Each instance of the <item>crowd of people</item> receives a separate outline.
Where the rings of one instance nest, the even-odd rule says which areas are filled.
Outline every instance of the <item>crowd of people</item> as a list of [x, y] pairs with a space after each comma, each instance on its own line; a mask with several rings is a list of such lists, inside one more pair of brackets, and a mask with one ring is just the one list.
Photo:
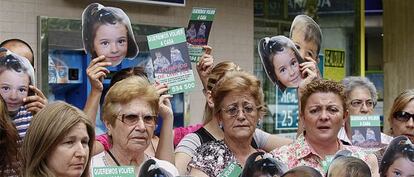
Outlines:
[[[318, 25], [308, 16], [298, 15], [293, 22], [289, 38], [282, 36], [267, 37], [259, 41], [258, 50], [265, 70], [270, 80], [282, 90], [288, 87], [298, 87], [299, 123], [298, 136], [294, 141], [275, 134], [270, 134], [257, 127], [267, 110], [261, 81], [254, 75], [244, 70], [233, 61], [224, 61], [215, 64], [213, 56], [208, 52], [201, 56], [196, 68], [201, 81], [206, 101], [204, 113], [196, 116], [203, 116], [203, 122], [196, 126], [173, 128], [174, 120], [168, 85], [149, 81], [142, 67], [124, 68], [113, 75], [108, 92], [103, 96], [103, 80], [109, 73], [107, 67], [120, 64], [119, 57], [112, 58], [106, 55], [122, 50], [125, 55], [135, 56], [139, 52], [128, 21], [114, 17], [126, 15], [122, 10], [102, 7], [95, 4], [83, 13], [94, 14], [101, 23], [91, 25], [89, 20], [82, 24], [96, 31], [122, 27], [123, 33], [113, 39], [101, 40], [99, 35], [83, 34], [91, 43], [85, 44], [87, 50], [92, 53], [92, 59], [86, 71], [91, 87], [85, 106], [82, 110], [62, 101], [49, 102], [42, 92], [36, 87], [33, 64], [35, 58], [31, 47], [22, 40], [12, 39], [2, 42], [0, 50], [0, 168], [0, 176], [47, 177], [81, 177], [94, 176], [94, 168], [132, 166], [135, 176], [172, 176], [187, 175], [199, 177], [231, 176], [254, 177], [264, 176], [291, 177], [298, 176], [321, 177], [414, 176], [414, 89], [406, 90], [396, 97], [388, 115], [383, 120], [390, 122], [391, 130], [381, 134], [382, 147], [375, 150], [354, 146], [360, 138], [354, 138], [350, 128], [350, 115], [372, 115], [377, 102], [376, 87], [365, 77], [347, 77], [340, 82], [322, 79], [318, 67], [322, 35]], [[104, 99], [101, 109], [102, 119], [108, 131], [102, 135], [95, 135], [95, 122], [102, 94]], [[163, 120], [160, 136], [154, 135], [158, 116]]]

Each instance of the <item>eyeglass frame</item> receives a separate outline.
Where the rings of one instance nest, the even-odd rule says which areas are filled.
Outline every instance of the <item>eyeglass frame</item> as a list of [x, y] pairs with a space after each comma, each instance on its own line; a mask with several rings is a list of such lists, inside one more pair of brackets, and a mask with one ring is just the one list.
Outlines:
[[[154, 126], [156, 121], [158, 116], [156, 115], [146, 115], [142, 116], [144, 115], [132, 114], [118, 114], [116, 117], [116, 119], [129, 126], [136, 126], [140, 119], [141, 120], [143, 121], [145, 125], [149, 125], [153, 123], [154, 123]], [[125, 116], [131, 116], [129, 115], [137, 116], [138, 118], [134, 123], [130, 124], [131, 123], [126, 123], [125, 120]], [[151, 122], [147, 122], [144, 118], [148, 116], [151, 117]], [[120, 116], [121, 118], [121, 119], [119, 118]]]
[[[246, 105], [242, 105], [242, 110], [243, 114], [251, 116], [253, 112], [258, 110], [263, 106], [257, 106], [253, 104], [248, 102], [245, 102], [241, 104], [247, 103]], [[223, 111], [229, 116], [232, 118], [234, 118], [238, 116], [240, 112], [240, 106], [238, 103], [237, 106], [232, 106], [236, 109], [235, 111], [237, 112], [233, 113], [229, 113], [229, 109], [232, 109], [228, 107], [230, 107], [235, 104], [231, 104], [227, 106], [225, 107], [227, 108], [222, 108], [218, 111], [220, 112]], [[246, 111], [246, 110], [245, 106], [247, 105], [251, 105], [253, 106], [251, 111]]]
[[[397, 111], [393, 113], [393, 118], [401, 122], [407, 122], [411, 119], [413, 119], [414, 122], [414, 114], [409, 113], [405, 111]], [[400, 117], [402, 116], [406, 116], [404, 115], [409, 115], [408, 119], [407, 117]]]
[[[366, 107], [369, 108], [373, 108], [377, 105], [376, 104], [372, 99], [364, 100], [366, 101], [359, 99], [353, 99], [355, 100], [351, 100], [349, 103], [349, 105], [350, 105], [354, 108], [361, 108], [364, 103]], [[356, 104], [352, 102], [356, 102], [354, 101], [358, 101], [362, 102], [358, 105], [353, 105]], [[373, 106], [369, 106], [369, 102], [373, 102], [372, 103], [371, 105]]]

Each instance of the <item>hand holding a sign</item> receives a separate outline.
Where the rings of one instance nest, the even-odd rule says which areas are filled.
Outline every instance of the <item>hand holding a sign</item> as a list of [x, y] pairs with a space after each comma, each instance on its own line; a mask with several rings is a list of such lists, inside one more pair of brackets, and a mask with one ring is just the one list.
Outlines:
[[203, 46], [203, 50], [205, 50], [205, 53], [201, 56], [196, 68], [204, 88], [206, 88], [207, 84], [207, 79], [213, 67], [214, 62], [214, 58], [212, 57], [211, 52], [212, 48], [209, 46]]
[[163, 121], [163, 125], [162, 125], [160, 134], [160, 138], [156, 152], [156, 157], [158, 157], [163, 160], [166, 160], [172, 163], [174, 163], [174, 153], [173, 141], [174, 137], [173, 132], [173, 126], [174, 120], [172, 108], [170, 100], [171, 97], [172, 99], [172, 95], [166, 94], [159, 96], [159, 114], [161, 117]]
[[102, 82], [103, 80], [109, 72], [109, 70], [105, 67], [109, 66], [113, 63], [109, 62], [105, 62], [105, 56], [102, 55], [92, 60], [89, 65], [86, 71], [89, 80], [91, 84], [92, 90], [95, 91], [102, 92], [103, 88], [103, 84]]
[[34, 95], [29, 96], [23, 99], [24, 104], [25, 103], [27, 110], [28, 111], [32, 112], [33, 115], [40, 111], [43, 108], [48, 104], [47, 98], [45, 96], [38, 88], [32, 85], [29, 85], [29, 89], [33, 91], [34, 93]]
[[161, 95], [165, 94], [166, 92], [167, 94], [168, 89], [169, 89], [167, 84], [166, 83], [162, 83], [162, 85], [159, 81], [155, 81], [155, 84], [154, 85], [156, 89], [158, 94]]
[[308, 57], [306, 57], [307, 59], [307, 61], [300, 64], [300, 70], [302, 79], [303, 78], [299, 84], [298, 89], [299, 87], [299, 91], [302, 91], [306, 86], [308, 84], [317, 78], [320, 78], [319, 70], [318, 70], [316, 62], [312, 59]]

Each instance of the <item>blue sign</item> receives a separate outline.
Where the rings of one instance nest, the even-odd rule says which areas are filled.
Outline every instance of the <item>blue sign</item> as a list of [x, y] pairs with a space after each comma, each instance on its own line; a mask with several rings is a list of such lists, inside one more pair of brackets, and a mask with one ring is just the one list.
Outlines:
[[276, 122], [275, 129], [280, 130], [294, 130], [298, 128], [299, 109], [298, 104], [298, 99], [297, 88], [288, 88], [283, 92], [282, 92], [278, 89], [276, 89]]

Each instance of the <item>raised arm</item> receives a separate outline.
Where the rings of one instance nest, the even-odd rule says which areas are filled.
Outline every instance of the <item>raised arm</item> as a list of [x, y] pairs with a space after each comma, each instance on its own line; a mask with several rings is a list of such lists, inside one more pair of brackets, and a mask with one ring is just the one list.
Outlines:
[[160, 138], [155, 155], [158, 159], [169, 161], [170, 163], [174, 164], [174, 160], [173, 133], [173, 124], [174, 120], [173, 115], [171, 103], [169, 99], [173, 97], [170, 95], [162, 95], [160, 96], [159, 105], [159, 115], [162, 117], [163, 121], [162, 128], [161, 126]]
[[86, 71], [89, 81], [91, 85], [91, 91], [89, 95], [85, 104], [84, 110], [83, 110], [90, 119], [95, 126], [96, 124], [96, 115], [99, 105], [99, 104], [103, 89], [103, 84], [102, 82], [103, 80], [109, 72], [109, 71], [106, 67], [111, 65], [111, 63], [109, 62], [104, 62], [105, 58], [106, 57], [102, 55], [92, 60], [89, 65]]
[[205, 52], [200, 58], [198, 63], [197, 64], [196, 68], [204, 89], [207, 89], [207, 79], [213, 67], [214, 62], [214, 58], [210, 55], [212, 48], [209, 46], [203, 46], [203, 48], [205, 51]]

